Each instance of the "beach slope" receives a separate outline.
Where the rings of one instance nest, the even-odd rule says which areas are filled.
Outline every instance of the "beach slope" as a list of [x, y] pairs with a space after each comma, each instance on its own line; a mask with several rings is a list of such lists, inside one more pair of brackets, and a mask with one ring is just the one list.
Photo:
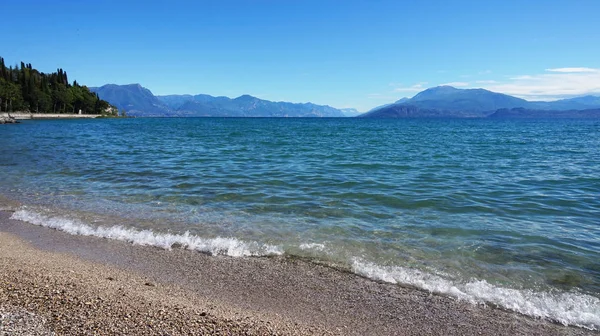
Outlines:
[[10, 219], [11, 212], [0, 210], [0, 334], [73, 335], [88, 334], [175, 335], [202, 334], [229, 335], [455, 335], [589, 335], [597, 333], [582, 328], [568, 327], [486, 306], [480, 306], [410, 288], [376, 282], [350, 273], [302, 260], [287, 257], [253, 258], [238, 258], [214, 256], [178, 249], [170, 251], [92, 237], [76, 236]]

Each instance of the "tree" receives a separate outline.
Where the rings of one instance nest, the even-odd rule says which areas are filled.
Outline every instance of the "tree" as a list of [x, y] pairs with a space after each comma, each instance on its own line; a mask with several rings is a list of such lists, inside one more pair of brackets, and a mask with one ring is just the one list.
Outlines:
[[82, 92], [81, 91], [79, 86], [71, 86], [68, 90], [71, 98], [72, 112], [73, 113], [77, 113], [77, 111], [83, 108], [84, 96]]
[[0, 59], [0, 78], [6, 80], [7, 80], [8, 74], [7, 69], [5, 65], [4, 59], [1, 56]]
[[4, 80], [0, 80], [0, 96], [4, 102], [4, 112], [13, 112], [15, 108], [20, 108], [23, 102], [22, 99], [21, 90], [19, 90], [19, 86], [13, 83], [8, 82]]
[[71, 112], [75, 113], [80, 110], [84, 113], [102, 113], [111, 106], [106, 101], [100, 100], [97, 94], [93, 93], [85, 86], [81, 86], [77, 81], [73, 81], [73, 86], [69, 83], [67, 74], [61, 67], [54, 73], [44, 74], [35, 69], [30, 63], [19, 62], [21, 63], [7, 68], [4, 59], [0, 56], [0, 111], [30, 110], [40, 113], [56, 112], [63, 113]]

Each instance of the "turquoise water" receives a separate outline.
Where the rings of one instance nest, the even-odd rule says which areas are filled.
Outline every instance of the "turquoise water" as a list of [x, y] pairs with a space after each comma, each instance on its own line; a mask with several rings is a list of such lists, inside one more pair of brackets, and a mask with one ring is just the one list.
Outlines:
[[491, 303], [526, 314], [595, 329], [600, 325], [600, 120], [376, 120], [354, 119], [198, 119], [66, 120], [32, 121], [0, 127], [0, 194], [23, 204], [12, 217], [77, 234], [87, 234], [168, 248], [172, 246], [231, 256], [283, 254], [304, 256], [331, 263], [375, 279], [412, 286], [476, 302]]

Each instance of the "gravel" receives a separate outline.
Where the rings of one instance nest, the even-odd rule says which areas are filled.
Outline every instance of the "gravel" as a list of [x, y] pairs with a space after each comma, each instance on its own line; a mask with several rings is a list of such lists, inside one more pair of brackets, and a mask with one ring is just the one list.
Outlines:
[[45, 318], [44, 317], [15, 306], [6, 304], [4, 305], [0, 305], [0, 336], [6, 336], [10, 335], [13, 336], [26, 335], [52, 336], [57, 335], [49, 329]]
[[472, 304], [410, 288], [376, 282], [344, 271], [294, 258], [245, 258], [215, 257], [179, 249], [169, 251], [91, 237], [75, 236], [9, 219], [9, 213], [0, 211], [0, 332], [8, 335], [160, 335], [598, 335], [594, 331], [573, 327], [568, 327], [494, 308]]

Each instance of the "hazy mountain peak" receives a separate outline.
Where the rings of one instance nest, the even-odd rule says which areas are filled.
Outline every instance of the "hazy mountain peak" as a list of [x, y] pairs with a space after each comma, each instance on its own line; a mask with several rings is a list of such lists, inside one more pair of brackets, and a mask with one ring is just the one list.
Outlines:
[[434, 92], [439, 94], [442, 93], [455, 93], [455, 92], [463, 90], [464, 89], [459, 89], [455, 87], [448, 85], [442, 85], [430, 88], [429, 88], [423, 91], [424, 92]]
[[458, 93], [463, 90], [450, 86], [438, 86], [430, 88], [420, 92], [412, 98], [410, 99], [411, 101], [422, 100], [430, 99], [432, 97], [438, 97], [444, 95], [450, 95]]
[[132, 84], [121, 85], [111, 84], [107, 84], [114, 87], [118, 87], [120, 86], [128, 88], [129, 89], [142, 90], [146, 89], [147, 90], [149, 89], [145, 88], [138, 83], [130, 83]]
[[459, 89], [450, 85], [441, 85], [427, 89], [428, 90], [449, 91], [457, 91], [462, 89]]
[[108, 84], [95, 88], [90, 88], [91, 91], [97, 93], [101, 99], [108, 101], [117, 108], [126, 110], [129, 115], [159, 115], [161, 116], [168, 115], [169, 108], [156, 97], [152, 93], [149, 89], [145, 88], [137, 83], [124, 85]]
[[255, 97], [248, 94], [244, 94], [234, 99], [234, 100], [239, 101], [248, 101], [257, 100], [259, 99]]

